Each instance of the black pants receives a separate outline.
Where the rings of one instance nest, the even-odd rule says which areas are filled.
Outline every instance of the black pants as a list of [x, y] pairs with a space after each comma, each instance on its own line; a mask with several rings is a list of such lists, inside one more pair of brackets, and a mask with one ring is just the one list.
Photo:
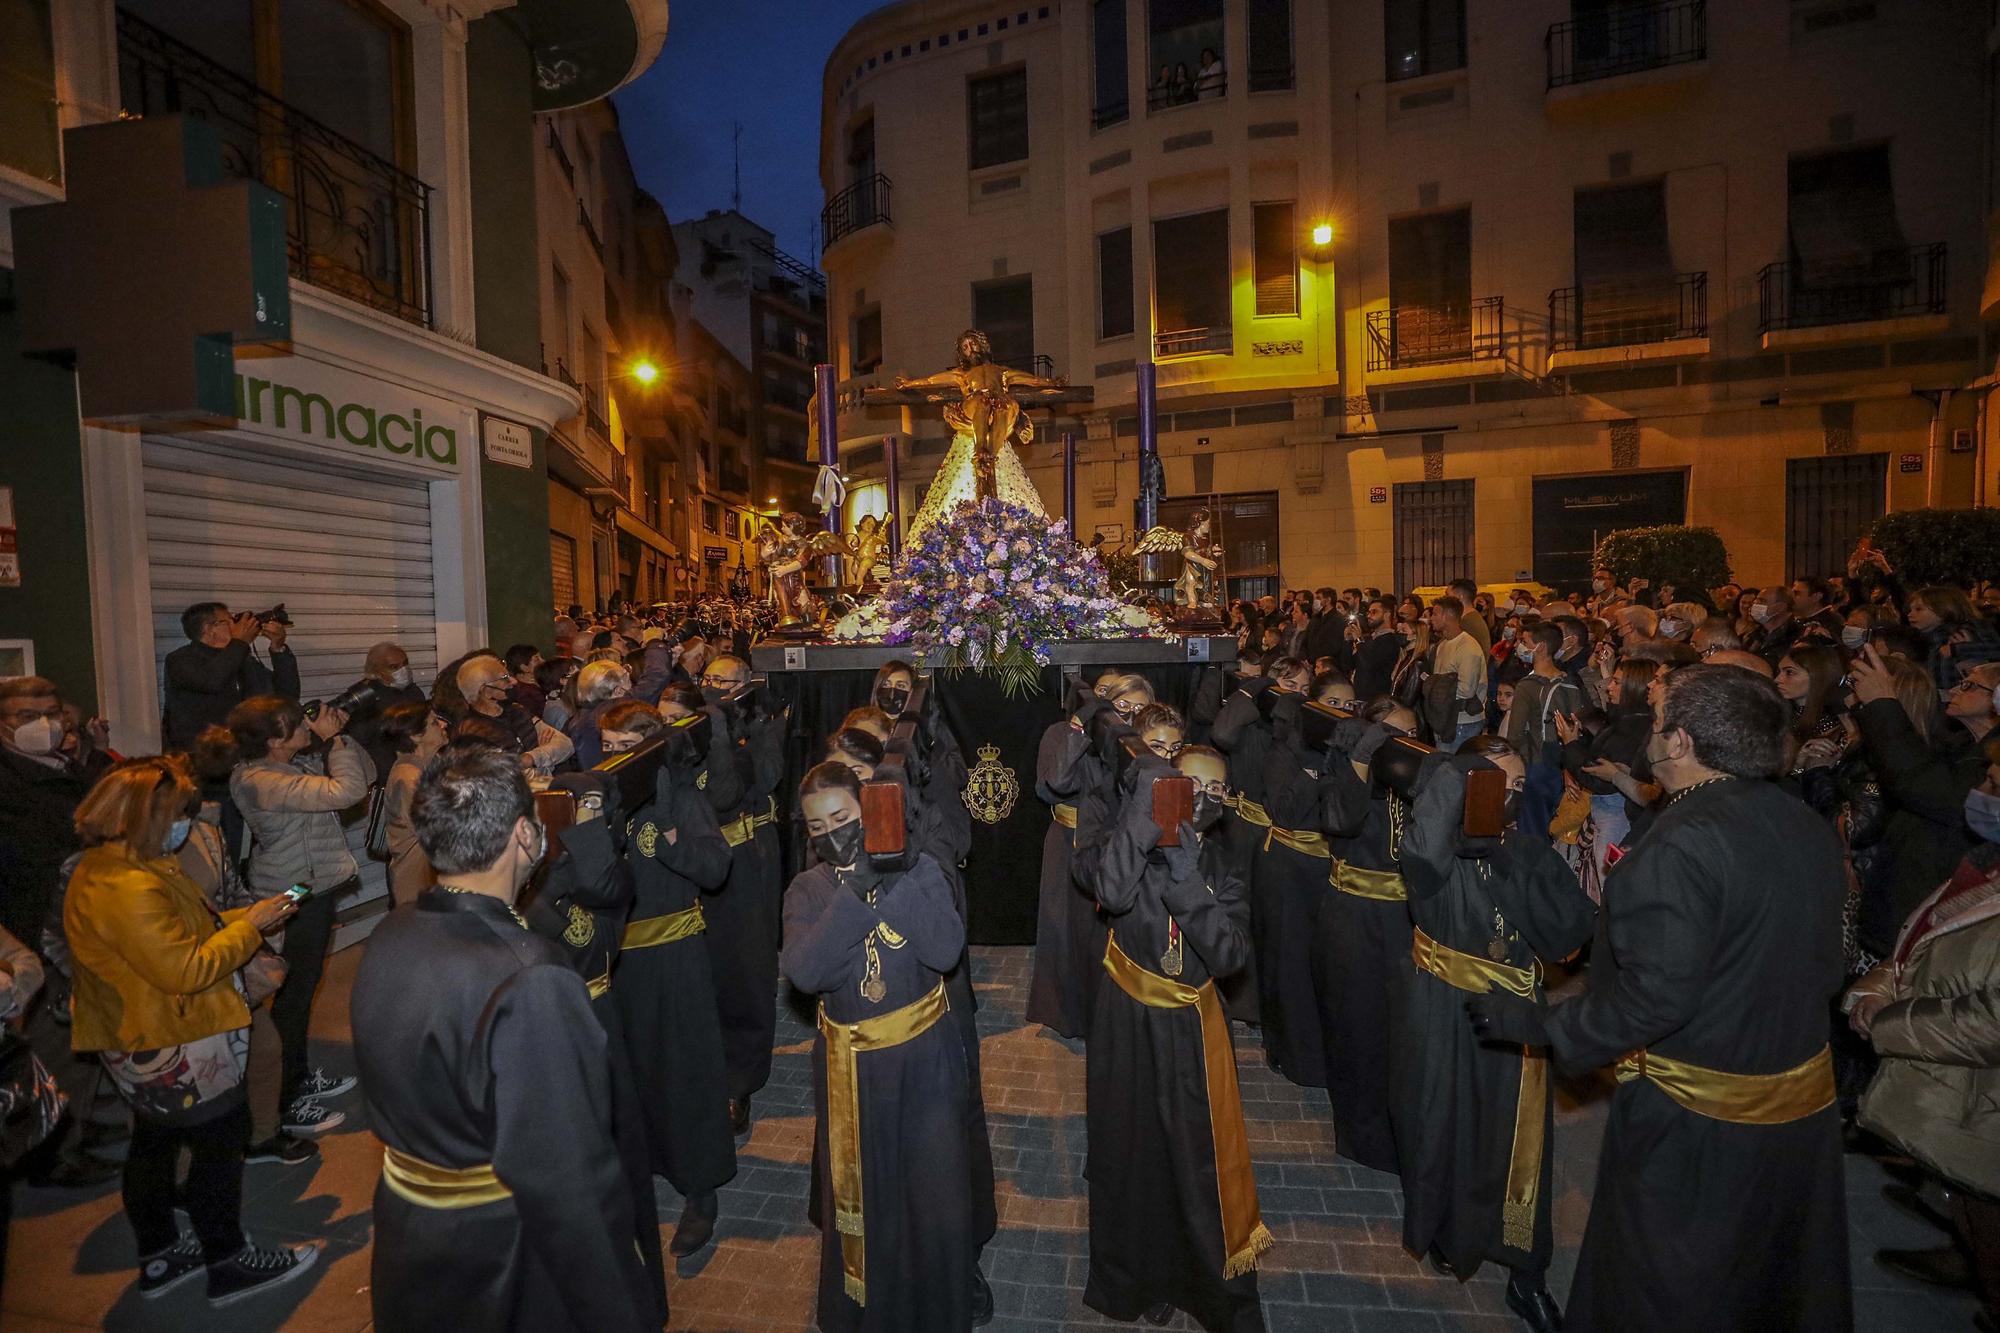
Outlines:
[[353, 880], [313, 893], [287, 923], [281, 953], [287, 968], [286, 978], [271, 1000], [270, 1017], [280, 1039], [279, 1115], [283, 1118], [309, 1075], [308, 1032], [314, 995], [321, 978], [335, 923], [337, 895], [353, 885]]
[[[123, 1200], [142, 1258], [174, 1245], [179, 1234], [173, 1211], [177, 1203], [187, 1209], [208, 1265], [218, 1264], [238, 1252], [244, 1244], [240, 1216], [244, 1156], [252, 1129], [248, 1102], [239, 1096], [234, 1108], [194, 1125], [169, 1125], [136, 1113], [123, 1179]], [[181, 1148], [188, 1149], [190, 1161], [184, 1190], [176, 1190], [176, 1176]]]

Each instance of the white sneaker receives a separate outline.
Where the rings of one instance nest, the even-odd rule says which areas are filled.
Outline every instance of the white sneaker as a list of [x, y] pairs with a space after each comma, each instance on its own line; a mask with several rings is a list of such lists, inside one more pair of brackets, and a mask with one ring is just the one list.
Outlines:
[[298, 1094], [302, 1098], [325, 1099], [343, 1094], [351, 1090], [357, 1085], [358, 1079], [353, 1075], [335, 1078], [320, 1067], [312, 1067]]
[[311, 1097], [300, 1097], [294, 1101], [280, 1119], [279, 1131], [296, 1135], [317, 1135], [334, 1129], [346, 1121], [344, 1113], [330, 1110]]

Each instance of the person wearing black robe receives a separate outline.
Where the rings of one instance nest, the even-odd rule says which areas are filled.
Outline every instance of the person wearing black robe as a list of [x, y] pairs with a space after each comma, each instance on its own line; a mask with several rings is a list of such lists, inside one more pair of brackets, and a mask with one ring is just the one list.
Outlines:
[[1404, 1196], [1403, 1246], [1413, 1254], [1430, 1254], [1465, 1281], [1487, 1260], [1512, 1269], [1505, 1300], [1536, 1333], [1561, 1328], [1561, 1316], [1544, 1280], [1552, 1254], [1552, 1076], [1546, 1055], [1533, 1047], [1482, 1042], [1465, 1018], [1467, 1000], [1500, 986], [1539, 1000], [1543, 962], [1566, 958], [1588, 941], [1595, 908], [1546, 836], [1510, 827], [1501, 839], [1468, 840], [1462, 832], [1468, 770], [1498, 766], [1508, 772], [1510, 814], [1526, 765], [1495, 737], [1470, 740], [1463, 755], [1429, 755], [1401, 838], [1400, 861], [1413, 927], [1413, 967], [1405, 972], [1401, 1025], [1395, 1041], [1393, 1124]]
[[387, 917], [371, 937], [355, 981], [351, 1009], [354, 1050], [372, 1128], [385, 1146], [384, 1175], [375, 1192], [371, 1299], [376, 1326], [388, 1333], [449, 1328], [627, 1333], [660, 1328], [659, 1311], [637, 1249], [630, 1187], [615, 1144], [607, 1039], [590, 1010], [587, 988], [554, 946], [529, 931], [511, 903], [546, 847], [519, 764], [504, 754], [456, 756], [425, 775], [413, 801], [413, 823], [441, 881]]
[[[1052, 808], [1051, 824], [1044, 841], [1034, 954], [1026, 1017], [1066, 1038], [1080, 1039], [1087, 1029], [1090, 1001], [1101, 968], [1102, 932], [1093, 902], [1077, 887], [1073, 877], [1073, 860], [1082, 803], [1104, 774], [1091, 739], [1091, 721], [1111, 703], [1094, 690], [1079, 699], [1075, 713], [1045, 730], [1037, 758], [1037, 795]], [[1100, 684], [1111, 682], [1115, 674], [1108, 672]]]
[[1653, 775], [1669, 793], [1655, 822], [1607, 874], [1588, 993], [1538, 1014], [1504, 1005], [1488, 1016], [1510, 1039], [1546, 1041], [1565, 1071], [1618, 1063], [1618, 1075], [1565, 1327], [1572, 1330], [1838, 1333], [1853, 1326], [1841, 1134], [1827, 1040], [1826, 1005], [1843, 981], [1840, 847], [1823, 819], [1767, 779], [1783, 770], [1788, 710], [1770, 682], [1735, 667], [1698, 665], [1669, 673], [1648, 747]]
[[973, 1325], [972, 1207], [965, 1127], [969, 1074], [962, 1039], [947, 1017], [945, 974], [959, 961], [965, 946], [964, 926], [941, 868], [920, 852], [904, 873], [872, 870], [862, 847], [858, 778], [842, 764], [822, 764], [807, 774], [799, 801], [820, 863], [796, 877], [786, 892], [782, 971], [801, 991], [818, 997], [820, 1018], [812, 1063], [817, 1113], [815, 1167], [822, 1199], [818, 1327], [825, 1333], [957, 1333]]
[[1153, 821], [1150, 781], [1173, 770], [1148, 754], [1133, 763], [1112, 832], [1078, 867], [1109, 917], [1110, 931], [1086, 1049], [1090, 1253], [1084, 1304], [1112, 1318], [1165, 1324], [1178, 1306], [1211, 1333], [1262, 1333], [1255, 1267], [1273, 1240], [1260, 1218], [1228, 1027], [1212, 982], [1242, 967], [1250, 953], [1246, 902], [1227, 850], [1210, 835], [1222, 812], [1228, 774], [1221, 754], [1207, 747], [1189, 747], [1177, 763], [1198, 784], [1194, 823], [1179, 826], [1177, 847], [1160, 848], [1161, 831]]
[[1321, 794], [1320, 827], [1329, 838], [1331, 890], [1316, 920], [1312, 955], [1329, 1101], [1334, 1121], [1336, 1151], [1351, 1160], [1392, 1174], [1400, 1171], [1391, 1120], [1392, 1037], [1399, 1029], [1400, 1002], [1411, 963], [1411, 926], [1406, 889], [1396, 857], [1397, 830], [1408, 810], [1367, 771], [1377, 750], [1393, 735], [1414, 733], [1418, 721], [1411, 711], [1389, 704], [1372, 708], [1358, 723], [1350, 746], [1334, 756]]
[[1282, 681], [1274, 693], [1270, 740], [1262, 762], [1261, 801], [1272, 822], [1256, 865], [1252, 921], [1260, 993], [1261, 1033], [1269, 1066], [1297, 1085], [1317, 1088], [1326, 1086], [1325, 1052], [1313, 953], [1321, 907], [1330, 893], [1330, 854], [1320, 819], [1325, 770], [1335, 762], [1326, 754], [1306, 754], [1299, 719], [1305, 696], [1289, 691]]
[[718, 892], [732, 872], [730, 848], [716, 825], [712, 808], [696, 785], [700, 774], [670, 761], [661, 766], [653, 801], [626, 815], [626, 860], [634, 880], [634, 899], [609, 992], [620, 1014], [645, 1116], [654, 1172], [667, 1178], [686, 1201], [669, 1249], [679, 1258], [697, 1251], [711, 1239], [718, 1208], [716, 1191], [736, 1173], [735, 1147], [729, 1119], [723, 1036], [708, 949], [703, 939], [711, 906], [733, 890]]
[[777, 822], [775, 793], [784, 776], [784, 716], [766, 711], [756, 697], [742, 694], [751, 681], [748, 664], [725, 654], [710, 661], [704, 671], [703, 690], [728, 727], [715, 729], [709, 760], [709, 785], [705, 790], [732, 855], [727, 881], [707, 889], [703, 904], [709, 921], [703, 939], [713, 976], [727, 1068], [728, 1111], [735, 1134], [749, 1131], [751, 1097], [768, 1083], [775, 1040], [778, 953], [782, 894], [782, 831]]
[[644, 1115], [617, 1005], [609, 996], [610, 977], [633, 898], [633, 877], [613, 839], [620, 816], [615, 786], [595, 774], [558, 775], [551, 787], [573, 792], [577, 800], [576, 823], [561, 833], [559, 850], [537, 871], [535, 892], [521, 912], [530, 929], [562, 950], [572, 969], [584, 980], [591, 997], [591, 1009], [606, 1033], [613, 1099], [613, 1133], [633, 1192], [635, 1236], [663, 1324], [669, 1313], [652, 1164]]

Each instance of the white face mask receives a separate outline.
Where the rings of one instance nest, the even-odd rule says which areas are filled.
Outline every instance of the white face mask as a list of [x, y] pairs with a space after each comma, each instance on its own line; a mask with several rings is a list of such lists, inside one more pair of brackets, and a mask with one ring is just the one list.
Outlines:
[[1772, 618], [1773, 610], [1769, 605], [1762, 602], [1756, 602], [1751, 605], [1751, 617], [1760, 624], [1766, 623]]
[[389, 683], [394, 687], [400, 689], [407, 689], [412, 684], [412, 674], [409, 666], [405, 665], [393, 670], [389, 676]]
[[55, 753], [64, 736], [65, 729], [61, 717], [37, 717], [24, 722], [14, 730], [11, 747], [24, 755], [45, 756]]
[[1667, 617], [1660, 620], [1659, 629], [1661, 636], [1671, 639], [1676, 639], [1689, 628], [1686, 622], [1674, 617]]
[[1609, 590], [1609, 583], [1605, 580], [1597, 579], [1592, 581], [1592, 590], [1601, 594]]
[[1866, 644], [1868, 637], [1868, 632], [1865, 628], [1853, 626], [1844, 626], [1840, 633], [1841, 644], [1853, 652], [1859, 652]]

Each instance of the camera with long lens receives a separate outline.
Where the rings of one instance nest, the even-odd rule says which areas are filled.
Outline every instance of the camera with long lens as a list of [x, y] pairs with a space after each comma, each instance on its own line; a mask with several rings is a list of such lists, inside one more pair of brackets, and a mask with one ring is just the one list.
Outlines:
[[255, 617], [256, 621], [260, 626], [269, 623], [277, 623], [289, 627], [294, 623], [289, 616], [284, 603], [280, 603], [269, 609], [252, 613]]
[[307, 718], [317, 718], [322, 709], [333, 709], [353, 718], [365, 711], [372, 709], [382, 701], [383, 690], [380, 684], [371, 680], [364, 680], [356, 683], [332, 699], [321, 701], [317, 700], [306, 703], [303, 707]]

